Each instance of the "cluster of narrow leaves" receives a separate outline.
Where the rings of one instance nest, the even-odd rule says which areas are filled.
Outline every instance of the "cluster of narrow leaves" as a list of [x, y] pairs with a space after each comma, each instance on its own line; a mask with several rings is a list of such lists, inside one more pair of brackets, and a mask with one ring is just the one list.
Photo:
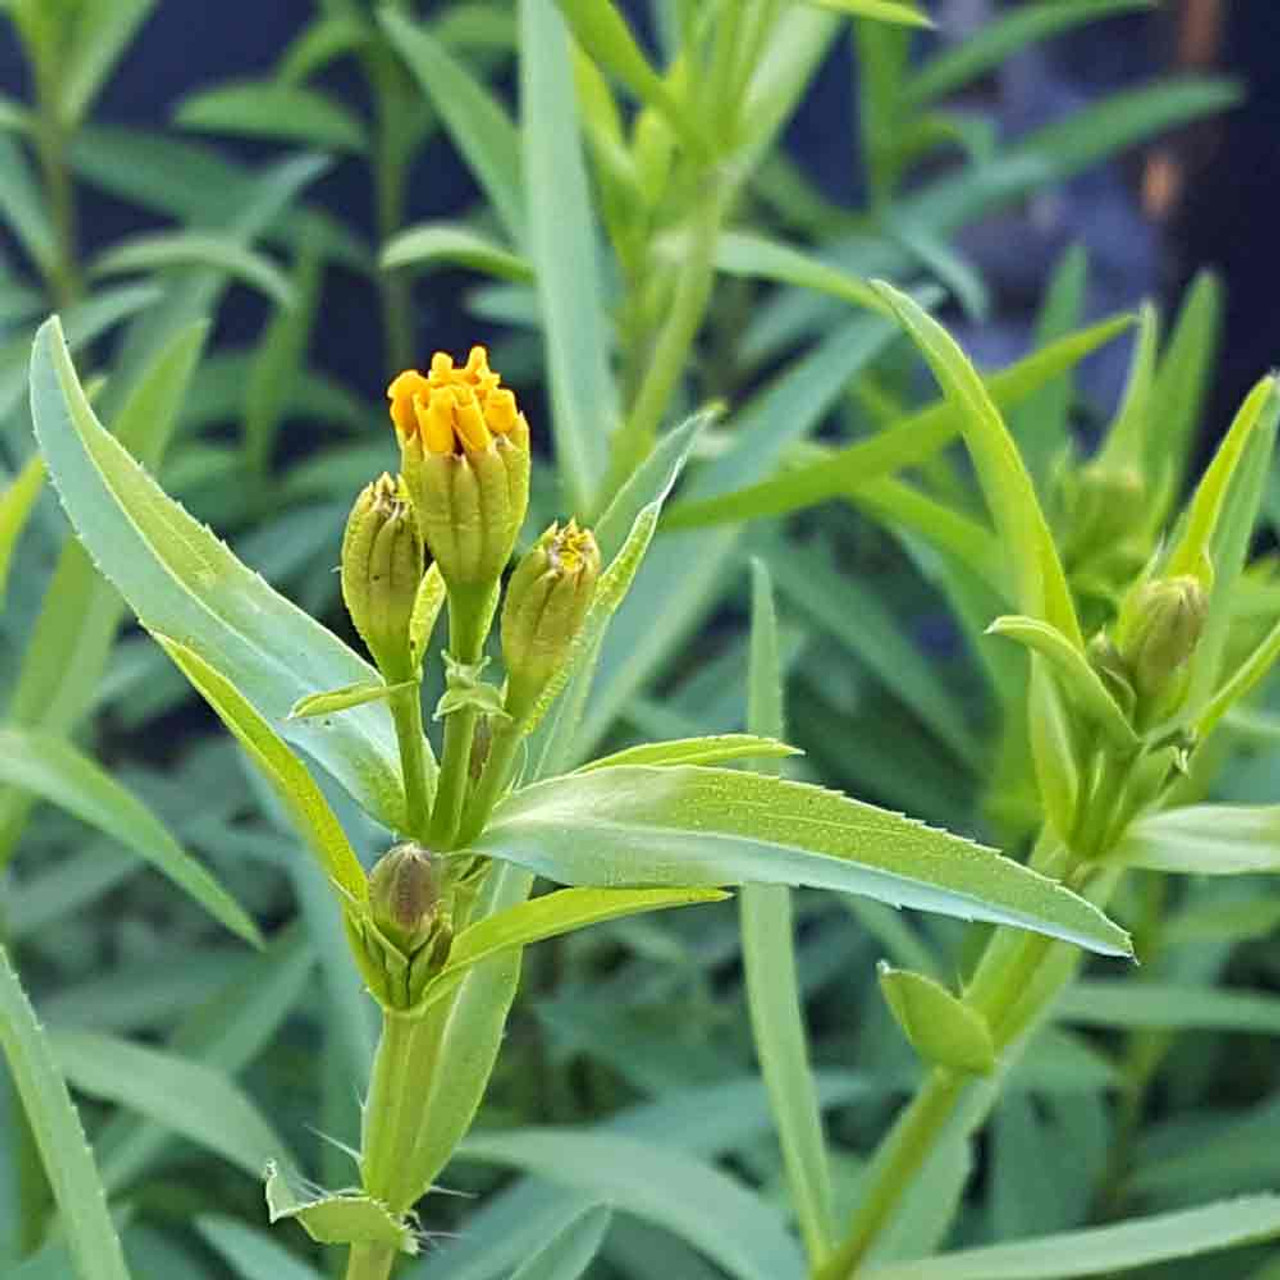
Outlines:
[[[1274, 1073], [1235, 1045], [1280, 1032], [1268, 938], [1280, 916], [1261, 879], [1276, 868], [1273, 716], [1255, 692], [1275, 653], [1271, 564], [1245, 561], [1256, 519], [1278, 516], [1267, 487], [1274, 408], [1262, 389], [1184, 538], [1210, 540], [1215, 614], [1193, 695], [1203, 747], [1172, 806], [1130, 825], [1114, 856], [1135, 869], [1107, 917], [1068, 890], [939, 826], [1015, 846], [1043, 815], [1045, 777], [1025, 739], [1026, 658], [988, 623], [1046, 654], [1079, 645], [1126, 567], [1078, 536], [1087, 464], [1072, 453], [1073, 367], [1133, 320], [1079, 326], [1087, 262], [1072, 253], [1050, 288], [1035, 351], [980, 380], [927, 317], [945, 289], [980, 313], [983, 283], [946, 242], [962, 226], [1169, 126], [1228, 105], [1235, 90], [1207, 80], [1148, 84], [1009, 145], [946, 101], [1028, 42], [1144, 5], [1138, 0], [1056, 0], [1019, 7], [959, 47], [909, 60], [921, 7], [882, 0], [653, 7], [657, 48], [647, 51], [613, 3], [457, 3], [417, 20], [405, 6], [325, 4], [268, 76], [197, 91], [163, 136], [89, 122], [93, 100], [152, 4], [8, 3], [35, 72], [32, 104], [0, 99], [0, 213], [20, 252], [0, 273], [0, 450], [14, 475], [0, 494], [1, 688], [0, 865], [21, 853], [1, 908], [4, 946], [38, 996], [38, 1022], [7, 961], [0, 965], [0, 1040], [14, 1087], [4, 1093], [0, 1262], [19, 1276], [313, 1276], [322, 1273], [296, 1226], [267, 1234], [255, 1183], [268, 1160], [347, 1187], [374, 1035], [328, 885], [350, 890], [403, 816], [395, 738], [382, 703], [291, 719], [298, 699], [371, 680], [369, 664], [312, 618], [333, 615], [341, 518], [355, 489], [391, 459], [380, 409], [307, 362], [329, 268], [354, 269], [377, 292], [393, 370], [417, 356], [412, 287], [422, 274], [457, 265], [489, 279], [463, 301], [547, 390], [554, 452], [534, 501], [595, 516], [604, 557], [628, 568], [528, 751], [523, 781], [475, 846], [508, 868], [434, 998], [453, 999], [473, 965], [472, 1003], [496, 1010], [475, 1034], [496, 1052], [527, 942], [626, 916], [534, 949], [478, 1130], [456, 1145], [480, 1101], [476, 1081], [454, 1072], [432, 1106], [460, 1119], [428, 1161], [453, 1186], [488, 1192], [512, 1169], [531, 1175], [475, 1204], [432, 1197], [424, 1226], [466, 1225], [404, 1274], [800, 1277], [839, 1240], [871, 1142], [915, 1079], [938, 1023], [976, 1081], [973, 1101], [910, 1189], [865, 1271], [883, 1277], [1082, 1276], [1186, 1258], [1239, 1245], [1222, 1274], [1260, 1277], [1280, 1215], [1265, 1195], [1191, 1208], [1273, 1183]], [[1143, 313], [1126, 403], [1107, 438], [1145, 481], [1128, 555], [1165, 535], [1189, 474], [1221, 301], [1208, 278], [1197, 283], [1162, 350], [1155, 313]], [[1105, 954], [1125, 954], [1131, 928], [1145, 965], [1077, 980], [996, 1090], [982, 1025], [960, 1022], [953, 985], [983, 930], [952, 917], [1039, 929]], [[814, 75], [854, 31], [871, 209], [832, 208], [775, 143]], [[482, 198], [453, 219], [408, 226], [404, 174], [435, 134], [456, 147]], [[83, 180], [170, 222], [78, 260], [73, 203]], [[353, 1221], [417, 1247], [370, 1204], [336, 1202], [278, 1175], [270, 1213], [349, 1240]], [[333, 162], [367, 166], [378, 200], [375, 244], [302, 198]], [[257, 345], [208, 349], [208, 321], [233, 283], [271, 307]], [[260, 137], [309, 150], [252, 170], [189, 138], [190, 132]], [[903, 371], [900, 321], [930, 357], [948, 398], [921, 406]], [[970, 652], [925, 655], [915, 640], [942, 595]], [[368, 119], [323, 88], [324, 73], [347, 60], [368, 86]], [[701, 624], [743, 598], [746, 546], [756, 553], [749, 634]], [[278, 466], [279, 444], [306, 420], [345, 438]], [[730, 394], [725, 424], [662, 429], [689, 403]], [[235, 734], [181, 738], [193, 715], [185, 676]], [[1108, 711], [1068, 656], [1051, 688]], [[963, 436], [995, 522], [994, 533], [949, 446]], [[974, 1180], [973, 1127], [990, 1112], [984, 1179]], [[494, 89], [517, 57], [518, 117]], [[928, 820], [929, 828], [813, 784], [818, 781]], [[82, 543], [71, 537], [43, 483], [47, 464]], [[809, 438], [833, 417], [859, 437], [820, 445]], [[748, 756], [806, 782], [725, 768]], [[532, 873], [569, 886], [524, 904]], [[957, 1240], [1001, 1242], [940, 1254], [954, 1220]], [[759, 521], [822, 506], [794, 528]], [[784, 760], [770, 744], [786, 736], [809, 754]], [[122, 625], [127, 603], [160, 643]], [[870, 275], [893, 276], [911, 296], [871, 287]], [[1006, 415], [1025, 470], [994, 425]], [[720, 362], [693, 360], [703, 330]], [[689, 913], [632, 913], [697, 900]]]

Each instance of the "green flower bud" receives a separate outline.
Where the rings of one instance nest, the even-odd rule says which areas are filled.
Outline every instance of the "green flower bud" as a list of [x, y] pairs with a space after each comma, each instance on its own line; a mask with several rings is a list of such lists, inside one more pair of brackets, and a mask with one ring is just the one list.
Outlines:
[[385, 473], [361, 492], [353, 507], [345, 531], [341, 559], [342, 592], [350, 617], [384, 675], [392, 682], [412, 678], [410, 622], [424, 567], [422, 544], [402, 482]]
[[551, 525], [521, 561], [508, 584], [501, 620], [502, 649], [508, 674], [506, 710], [517, 722], [526, 717], [547, 685], [566, 660], [592, 600], [602, 561], [594, 535], [571, 520], [567, 526]]
[[440, 876], [430, 851], [414, 843], [403, 843], [392, 848], [375, 865], [369, 880], [369, 899], [372, 918], [383, 934], [407, 955], [411, 955], [430, 937], [438, 912], [440, 900]]
[[1202, 633], [1208, 609], [1207, 595], [1199, 580], [1189, 574], [1147, 582], [1132, 593], [1123, 610], [1117, 643], [1140, 699], [1150, 702], [1174, 688]]
[[511, 390], [499, 387], [500, 377], [489, 369], [484, 348], [474, 347], [465, 366], [456, 368], [450, 356], [436, 352], [427, 375], [410, 370], [398, 376], [388, 388], [392, 417], [401, 446], [402, 469], [423, 536], [449, 589], [481, 588], [497, 582], [510, 557], [527, 509], [530, 467], [529, 428]]
[[394, 847], [379, 860], [370, 877], [367, 911], [347, 910], [344, 920], [354, 956], [372, 994], [387, 1008], [404, 1012], [419, 1003], [429, 982], [446, 964], [452, 943], [451, 913], [445, 907], [451, 895], [442, 896], [442, 880], [439, 865], [429, 850], [410, 842]]
[[1066, 526], [1063, 540], [1065, 561], [1073, 568], [1096, 557], [1113, 558], [1144, 525], [1147, 509], [1144, 499], [1146, 486], [1143, 476], [1134, 468], [1105, 465], [1095, 461], [1086, 465], [1065, 481]]

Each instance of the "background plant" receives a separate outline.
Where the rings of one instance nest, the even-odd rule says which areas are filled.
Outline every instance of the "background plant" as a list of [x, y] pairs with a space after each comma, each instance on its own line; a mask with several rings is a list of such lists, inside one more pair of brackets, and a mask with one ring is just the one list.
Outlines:
[[[643, 735], [672, 737], [739, 726], [746, 643], [733, 626], [746, 548], [775, 566], [792, 732], [824, 779], [954, 828], [1015, 840], [1037, 820], [1013, 687], [988, 698], [981, 673], [1016, 652], [1001, 639], [924, 660], [899, 638], [936, 616], [939, 586], [973, 635], [1006, 605], [976, 568], [1003, 569], [963, 475], [919, 427], [958, 432], [942, 413], [891, 433], [918, 400], [893, 322], [847, 309], [875, 302], [858, 277], [888, 273], [929, 303], [928, 276], [973, 298], [974, 277], [946, 246], [955, 229], [1168, 124], [1226, 104], [1231, 89], [1203, 82], [1153, 86], [1009, 147], [932, 105], [1023, 39], [1124, 5], [1048, 5], [974, 44], [967, 60], [913, 72], [899, 30], [856, 23], [873, 205], [855, 214], [825, 204], [770, 141], [846, 23], [815, 8], [752, 6], [681, 28], [678, 7], [660, 8], [648, 71], [619, 27], [567, 10], [581, 53], [568, 44], [549, 6], [462, 6], [419, 21], [334, 5], [274, 83], [242, 88], [240, 119], [209, 97], [181, 108], [190, 127], [253, 131], [368, 158], [377, 190], [393, 190], [393, 153], [442, 128], [480, 179], [484, 208], [383, 246], [394, 273], [458, 260], [503, 282], [473, 295], [484, 325], [504, 321], [494, 358], [522, 388], [547, 369], [557, 467], [535, 474], [536, 529], [557, 509], [599, 514], [661, 427], [710, 394], [728, 395], [734, 412], [707, 439], [671, 521], [806, 458], [801, 440], [826, 422], [878, 433], [884, 472], [796, 525], [662, 533], [600, 657], [594, 695], [565, 764]], [[243, 1223], [260, 1221], [253, 1178], [274, 1143], [245, 1119], [235, 1141], [195, 1120], [246, 1114], [207, 1094], [237, 1074], [296, 1147], [312, 1152], [303, 1117], [336, 1136], [356, 1133], [351, 1084], [365, 1079], [370, 1042], [366, 1005], [342, 963], [336, 918], [227, 743], [204, 737], [162, 773], [155, 754], [185, 698], [165, 659], [141, 636], [115, 637], [121, 609], [46, 500], [37, 500], [11, 571], [5, 634], [33, 641], [8, 653], [13, 728], [96, 745], [119, 781], [144, 800], [272, 935], [300, 903], [303, 928], [282, 932], [261, 962], [230, 951], [161, 884], [120, 885], [136, 865], [45, 809], [31, 826], [26, 795], [6, 800], [24, 844], [6, 915], [23, 973], [57, 1035], [61, 1067], [76, 1088], [121, 1112], [88, 1115], [108, 1189], [136, 1212], [124, 1235], [137, 1269], [281, 1266]], [[67, 281], [91, 279], [80, 367], [105, 372], [97, 410], [144, 457], [174, 428], [164, 483], [310, 610], [333, 612], [340, 522], [354, 490], [393, 459], [381, 413], [306, 365], [324, 266], [372, 262], [348, 228], [296, 199], [322, 162], [290, 159], [258, 176], [186, 141], [102, 130], [54, 104], [39, 109], [63, 121], [37, 135], [25, 109], [9, 111], [12, 169], [36, 175], [55, 135], [67, 176], [4, 183], [11, 226], [59, 225], [57, 183], [101, 182], [187, 226], [101, 263], [22, 273], [7, 284], [11, 389], [4, 442], [15, 473], [31, 454], [22, 395], [33, 324], [54, 303], [77, 338]], [[486, 1120], [490, 1138], [449, 1179], [486, 1187], [494, 1163], [582, 1171], [579, 1185], [598, 1193], [602, 1169], [649, 1170], [609, 1196], [634, 1210], [565, 1227], [567, 1257], [604, 1241], [604, 1268], [700, 1274], [682, 1239], [726, 1266], [723, 1249], [678, 1210], [726, 1188], [703, 1180], [714, 1156], [731, 1151], [737, 1183], [768, 1187], [783, 1170], [750, 1056], [734, 959], [742, 946], [731, 910], [712, 928], [700, 921], [629, 922], [535, 951]], [[1133, 1031], [1117, 1077], [1110, 1044], [1052, 1030], [1039, 1088], [1009, 1087], [993, 1117], [985, 1180], [966, 1194], [959, 1240], [1004, 1238], [1088, 1222], [1091, 1200], [1170, 1208], [1268, 1184], [1265, 1061], [1239, 1060], [1213, 1035], [1170, 1039], [1170, 1027], [1268, 1026], [1265, 1000], [1213, 987], [1219, 975], [1265, 983], [1266, 896], [1223, 883], [1161, 889], [1173, 906], [1143, 908], [1168, 944], [1171, 988], [1116, 1002]], [[965, 946], [945, 925], [904, 920], [860, 902], [801, 896], [795, 905], [819, 1099], [830, 1109], [838, 1200], [901, 1089], [907, 1057], [870, 984], [833, 983], [887, 953], [898, 965], [953, 979]], [[1034, 396], [1012, 420], [1072, 570], [1073, 486], [1034, 461], [1074, 408], [1066, 368], [1115, 330], [1101, 326], [991, 384]], [[543, 1190], [513, 1192], [478, 1213], [435, 1199], [441, 1227], [455, 1209], [469, 1224], [448, 1264], [510, 1270], [584, 1208]], [[82, 758], [52, 746], [38, 787], [190, 882], [171, 840], [98, 792]], [[181, 391], [202, 339], [185, 325], [208, 315], [228, 278], [247, 279], [282, 302], [253, 353], [213, 346]], [[90, 33], [80, 56], [107, 71], [145, 5], [19, 11], [34, 60], [77, 49], [77, 26], [109, 12], [115, 43]], [[355, 54], [383, 106], [353, 132], [298, 107], [302, 97], [344, 110], [311, 82], [328, 50]], [[1265, 801], [1269, 725], [1257, 710], [1231, 717], [1213, 752], [1246, 748], [1223, 797]], [[1168, 361], [1161, 404], [1194, 436], [1193, 360], [1208, 361], [1212, 284], [1203, 285], [1189, 355]], [[1241, 1100], [1264, 1100], [1228, 1157], [1196, 1163], [1201, 1105], [1242, 1110]], [[1090, 1151], [1048, 1192], [1027, 1175], [1058, 1132], [1092, 1135]], [[492, 1135], [500, 1120], [582, 1124], [644, 1097], [666, 1100], [594, 1132]], [[1070, 333], [1079, 260], [1064, 268], [1042, 328], [1046, 342]], [[484, 80], [519, 46], [520, 126]], [[1240, 587], [1241, 615], [1264, 632], [1270, 600], [1264, 561]], [[16, 531], [40, 479], [34, 462], [6, 497], [4, 529]], [[319, 1143], [305, 1164], [333, 1186], [349, 1179], [347, 1158]], [[744, 82], [735, 22], [748, 25], [769, 53]], [[999, 725], [1011, 765], [973, 807]], [[1122, 1157], [1098, 1173], [1116, 1088]], [[354, 442], [307, 450], [316, 423], [360, 431]], [[960, 1142], [950, 1150], [944, 1204], [961, 1196], [966, 1160]], [[94, 334], [132, 306], [140, 315], [113, 349]], [[761, 1203], [726, 1195], [725, 1223], [757, 1219]], [[190, 1186], [220, 1215], [190, 1234]], [[155, 274], [118, 294], [93, 271]], [[1105, 993], [1086, 987], [1075, 1015], [1105, 1018]], [[378, 838], [334, 800], [361, 853]], [[208, 1160], [162, 1136], [155, 1121], [216, 1153]], [[959, 144], [963, 158], [938, 172], [928, 148]], [[692, 1124], [682, 1107], [726, 1118], [714, 1134]], [[665, 1137], [674, 1134], [686, 1156], [655, 1168]], [[319, 958], [327, 1004], [315, 1004], [307, 975]], [[206, 1100], [177, 1114], [156, 1109], [164, 1097]], [[121, 967], [100, 986], [88, 981], [102, 956]], [[245, 256], [255, 238], [293, 263]], [[729, 1079], [714, 1101], [679, 1091]], [[26, 736], [5, 760], [35, 759]], [[900, 1239], [935, 1239], [909, 1222]], [[1246, 1275], [1248, 1253], [1222, 1264]], [[682, 642], [711, 617], [697, 648]]]

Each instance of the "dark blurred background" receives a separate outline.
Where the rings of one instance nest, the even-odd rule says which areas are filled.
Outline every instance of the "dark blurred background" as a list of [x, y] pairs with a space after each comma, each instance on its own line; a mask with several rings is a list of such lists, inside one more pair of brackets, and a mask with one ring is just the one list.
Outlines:
[[[1151, 13], [1109, 19], [1043, 45], [1010, 61], [981, 90], [981, 102], [1009, 138], [1069, 113], [1096, 97], [1158, 73], [1208, 69], [1235, 75], [1247, 88], [1242, 107], [1109, 166], [1097, 167], [1018, 210], [970, 229], [959, 246], [988, 282], [994, 303], [989, 321], [964, 327], [964, 338], [980, 362], [1002, 364], [1026, 345], [1029, 321], [1054, 262], [1072, 241], [1087, 245], [1092, 265], [1090, 313], [1098, 316], [1154, 295], [1171, 304], [1195, 270], [1210, 265], [1224, 274], [1228, 302], [1226, 340], [1207, 420], [1219, 431], [1246, 390], [1280, 353], [1280, 311], [1275, 307], [1280, 261], [1271, 238], [1280, 216], [1280, 82], [1272, 72], [1280, 44], [1280, 5], [1271, 0], [1167, 0]], [[197, 0], [164, 0], [143, 28], [95, 112], [98, 121], [155, 128], [167, 127], [174, 104], [191, 91], [232, 77], [265, 74], [315, 10], [310, 0], [211, 5]], [[787, 134], [794, 154], [830, 197], [845, 204], [859, 200], [848, 49], [837, 49]], [[316, 337], [316, 362], [374, 398], [382, 393], [381, 338], [369, 318], [377, 313], [366, 281], [337, 272], [326, 282], [326, 312]], [[477, 196], [467, 174], [445, 141], [436, 138], [425, 148], [414, 170], [410, 201], [411, 221], [456, 212]], [[445, 272], [419, 282], [415, 312], [420, 347], [463, 349], [477, 337], [477, 322], [460, 311], [458, 286], [475, 279]], [[343, 161], [319, 184], [312, 194], [372, 235], [373, 197], [360, 161]], [[82, 229], [88, 251], [147, 225], [147, 215], [104, 195], [85, 193]], [[929, 0], [939, 30], [921, 39], [946, 43], [962, 38], [1005, 6], [994, 0]], [[1117, 396], [1128, 352], [1114, 343], [1085, 369], [1085, 388], [1103, 407]], [[237, 289], [220, 320], [225, 337], [244, 338], [257, 331], [263, 315], [260, 301]], [[7, 27], [0, 39], [0, 87], [25, 96], [25, 72]], [[279, 148], [228, 140], [216, 143], [247, 159], [264, 158]], [[325, 82], [351, 100], [360, 97], [356, 81], [337, 72]]]

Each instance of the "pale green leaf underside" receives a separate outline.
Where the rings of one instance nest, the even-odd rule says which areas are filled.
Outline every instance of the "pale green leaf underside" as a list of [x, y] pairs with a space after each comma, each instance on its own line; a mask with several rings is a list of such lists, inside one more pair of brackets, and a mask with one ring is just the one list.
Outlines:
[[458, 265], [519, 283], [529, 283], [535, 278], [533, 268], [526, 259], [467, 226], [453, 223], [433, 222], [407, 228], [388, 241], [381, 254], [379, 262], [382, 269], [416, 268], [422, 270], [435, 266]]
[[221, 541], [174, 503], [98, 422], [77, 379], [56, 316], [39, 330], [31, 360], [32, 406], [36, 431], [52, 477], [75, 528], [99, 566], [146, 624], [190, 648], [237, 689], [259, 714], [326, 767], [370, 813], [394, 829], [404, 827], [404, 802], [393, 723], [385, 704], [371, 704], [327, 721], [286, 721], [291, 706], [307, 694], [377, 679], [374, 668], [241, 563]]
[[865, 1280], [1066, 1280], [1070, 1277], [1108, 1276], [1140, 1267], [1271, 1239], [1280, 1233], [1280, 1197], [1260, 1194], [1192, 1209], [1142, 1218], [1116, 1225], [1054, 1234], [1023, 1242], [998, 1245], [868, 1269]]
[[687, 766], [664, 768], [626, 766], [536, 783], [500, 804], [475, 850], [514, 862], [559, 883], [597, 886], [791, 884], [861, 894], [897, 905], [1033, 929], [1106, 954], [1129, 955], [1128, 936], [1092, 906], [1059, 885], [982, 846], [903, 817], [809, 785], [735, 771]]
[[91, 1149], [45, 1036], [10, 964], [6, 952], [0, 947], [0, 1042], [53, 1192], [81, 1280], [130, 1280]]
[[210, 873], [182, 848], [154, 814], [93, 761], [67, 742], [41, 732], [0, 728], [0, 781], [45, 799], [120, 842], [162, 872], [228, 929], [257, 946], [262, 940], [255, 923]]
[[299, 700], [291, 709], [289, 719], [304, 719], [336, 713], [373, 702], [385, 700], [396, 693], [416, 687], [417, 681], [407, 681], [392, 685], [376, 682], [362, 682], [339, 689], [310, 695]]

